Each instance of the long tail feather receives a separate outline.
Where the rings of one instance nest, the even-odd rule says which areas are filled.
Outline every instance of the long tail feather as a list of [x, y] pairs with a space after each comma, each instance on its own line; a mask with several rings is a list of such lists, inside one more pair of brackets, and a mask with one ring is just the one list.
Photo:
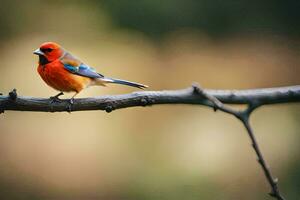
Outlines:
[[147, 88], [149, 86], [138, 83], [124, 80], [112, 78], [104, 77], [105, 78], [100, 78], [104, 81], [109, 83], [113, 83], [125, 85], [138, 88], [143, 89]]

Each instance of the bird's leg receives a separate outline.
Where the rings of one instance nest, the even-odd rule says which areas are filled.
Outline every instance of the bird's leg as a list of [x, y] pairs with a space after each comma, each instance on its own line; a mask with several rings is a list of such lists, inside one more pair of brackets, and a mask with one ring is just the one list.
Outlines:
[[64, 94], [65, 93], [61, 92], [57, 94], [58, 95], [52, 96], [50, 98], [50, 103], [61, 102], [62, 102], [62, 100], [58, 98], [60, 96]]
[[74, 97], [79, 93], [77, 92], [69, 99], [69, 103], [67, 107], [68, 112], [71, 112], [72, 111], [72, 107], [74, 103]]

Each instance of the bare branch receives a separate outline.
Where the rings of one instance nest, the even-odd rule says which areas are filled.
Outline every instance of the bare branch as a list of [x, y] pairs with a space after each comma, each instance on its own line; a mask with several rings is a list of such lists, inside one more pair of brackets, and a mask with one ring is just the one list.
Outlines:
[[[190, 88], [180, 90], [160, 91], [143, 91], [120, 95], [102, 96], [90, 98], [81, 98], [75, 99], [74, 104], [71, 109], [71, 111], [97, 110], [104, 110], [108, 112], [118, 109], [137, 106], [145, 106], [159, 104], [195, 104], [215, 107], [215, 104], [209, 99], [196, 91], [194, 86]], [[252, 104], [261, 105], [282, 103], [295, 102], [300, 102], [300, 86], [292, 86], [290, 87], [283, 87], [262, 89], [244, 90], [203, 90], [205, 93], [223, 103], [234, 104]], [[17, 95], [16, 91], [12, 91], [9, 96], [0, 96], [0, 110], [5, 111], [5, 110], [28, 111], [55, 112], [70, 111], [69, 100], [65, 100], [58, 102], [50, 103], [52, 99], [46, 98], [22, 97]]]
[[252, 112], [261, 105], [258, 101], [252, 101], [254, 102], [248, 104], [248, 108], [241, 112], [242, 111], [237, 111], [229, 107], [228, 107], [221, 102], [215, 97], [205, 92], [202, 88], [195, 86], [194, 87], [195, 89], [198, 93], [203, 95], [204, 97], [212, 102], [214, 106], [214, 110], [220, 110], [227, 113], [232, 115], [240, 119], [246, 129], [252, 143], [252, 146], [258, 158], [257, 160], [259, 164], [260, 164], [262, 168], [266, 178], [271, 188], [271, 192], [269, 194], [270, 196], [275, 198], [278, 200], [285, 200], [283, 196], [281, 194], [278, 187], [278, 180], [277, 178], [273, 178], [273, 176], [263, 156], [259, 146], [256, 139], [255, 135], [249, 122], [249, 119]]
[[[274, 178], [262, 154], [249, 121], [251, 113], [257, 108], [263, 105], [282, 103], [300, 102], [300, 86], [296, 86], [272, 88], [255, 89], [249, 90], [216, 90], [202, 89], [199, 85], [195, 84], [190, 88], [180, 90], [164, 91], [145, 91], [128, 94], [109, 96], [105, 96], [89, 98], [76, 99], [70, 108], [70, 100], [63, 100], [58, 102], [54, 102], [49, 99], [44, 98], [22, 97], [18, 96], [15, 89], [10, 92], [8, 96], [0, 96], [0, 113], [6, 110], [27, 111], [56, 112], [68, 111], [101, 110], [108, 112], [118, 109], [137, 106], [146, 106], [158, 104], [192, 104], [208, 106], [214, 108], [215, 111], [219, 110], [237, 117], [242, 122], [246, 129], [252, 143], [252, 145], [258, 158], [258, 161], [262, 168], [266, 178], [271, 188], [270, 195], [278, 200], [284, 200], [278, 188], [278, 179]], [[239, 111], [225, 105], [226, 104], [247, 104], [248, 108], [242, 111]]]
[[271, 192], [268, 194], [271, 196], [279, 200], [284, 200], [284, 198], [280, 193], [278, 186], [278, 180], [277, 178], [273, 178], [273, 176], [262, 154], [257, 142], [253, 131], [250, 125], [249, 120], [249, 114], [248, 116], [246, 115], [248, 117], [245, 117], [241, 120], [243, 123], [251, 140], [252, 144], [252, 148], [253, 147], [258, 158], [257, 160], [258, 162], [261, 166], [264, 172], [265, 176], [271, 187]]

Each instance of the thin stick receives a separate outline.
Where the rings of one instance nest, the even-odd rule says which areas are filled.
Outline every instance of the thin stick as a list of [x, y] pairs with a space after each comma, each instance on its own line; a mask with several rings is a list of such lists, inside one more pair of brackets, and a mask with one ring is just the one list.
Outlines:
[[257, 142], [255, 135], [253, 131], [249, 122], [249, 119], [252, 112], [261, 105], [259, 102], [254, 102], [248, 105], [248, 108], [241, 112], [233, 109], [223, 104], [216, 98], [215, 97], [208, 94], [202, 89], [199, 86], [196, 90], [214, 104], [214, 109], [215, 111], [220, 110], [227, 113], [232, 115], [240, 119], [247, 131], [252, 143], [252, 146], [258, 158], [257, 160], [259, 164], [260, 164], [262, 168], [266, 178], [271, 188], [271, 192], [268, 194], [272, 197], [277, 199], [278, 200], [285, 200], [283, 196], [281, 194], [278, 187], [278, 180], [277, 178], [273, 178], [273, 176], [265, 160]]

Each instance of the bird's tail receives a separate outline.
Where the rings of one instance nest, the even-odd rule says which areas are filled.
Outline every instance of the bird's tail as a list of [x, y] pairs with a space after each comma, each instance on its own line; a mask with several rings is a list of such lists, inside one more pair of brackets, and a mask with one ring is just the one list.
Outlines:
[[[149, 87], [146, 85], [145, 85], [138, 83], [124, 80], [112, 78], [106, 77], [102, 77], [104, 78], [99, 78], [98, 80], [100, 83], [101, 86], [104, 82], [105, 83], [112, 83], [125, 85], [138, 88], [140, 89], [144, 89]], [[102, 84], [101, 83], [102, 81]]]

